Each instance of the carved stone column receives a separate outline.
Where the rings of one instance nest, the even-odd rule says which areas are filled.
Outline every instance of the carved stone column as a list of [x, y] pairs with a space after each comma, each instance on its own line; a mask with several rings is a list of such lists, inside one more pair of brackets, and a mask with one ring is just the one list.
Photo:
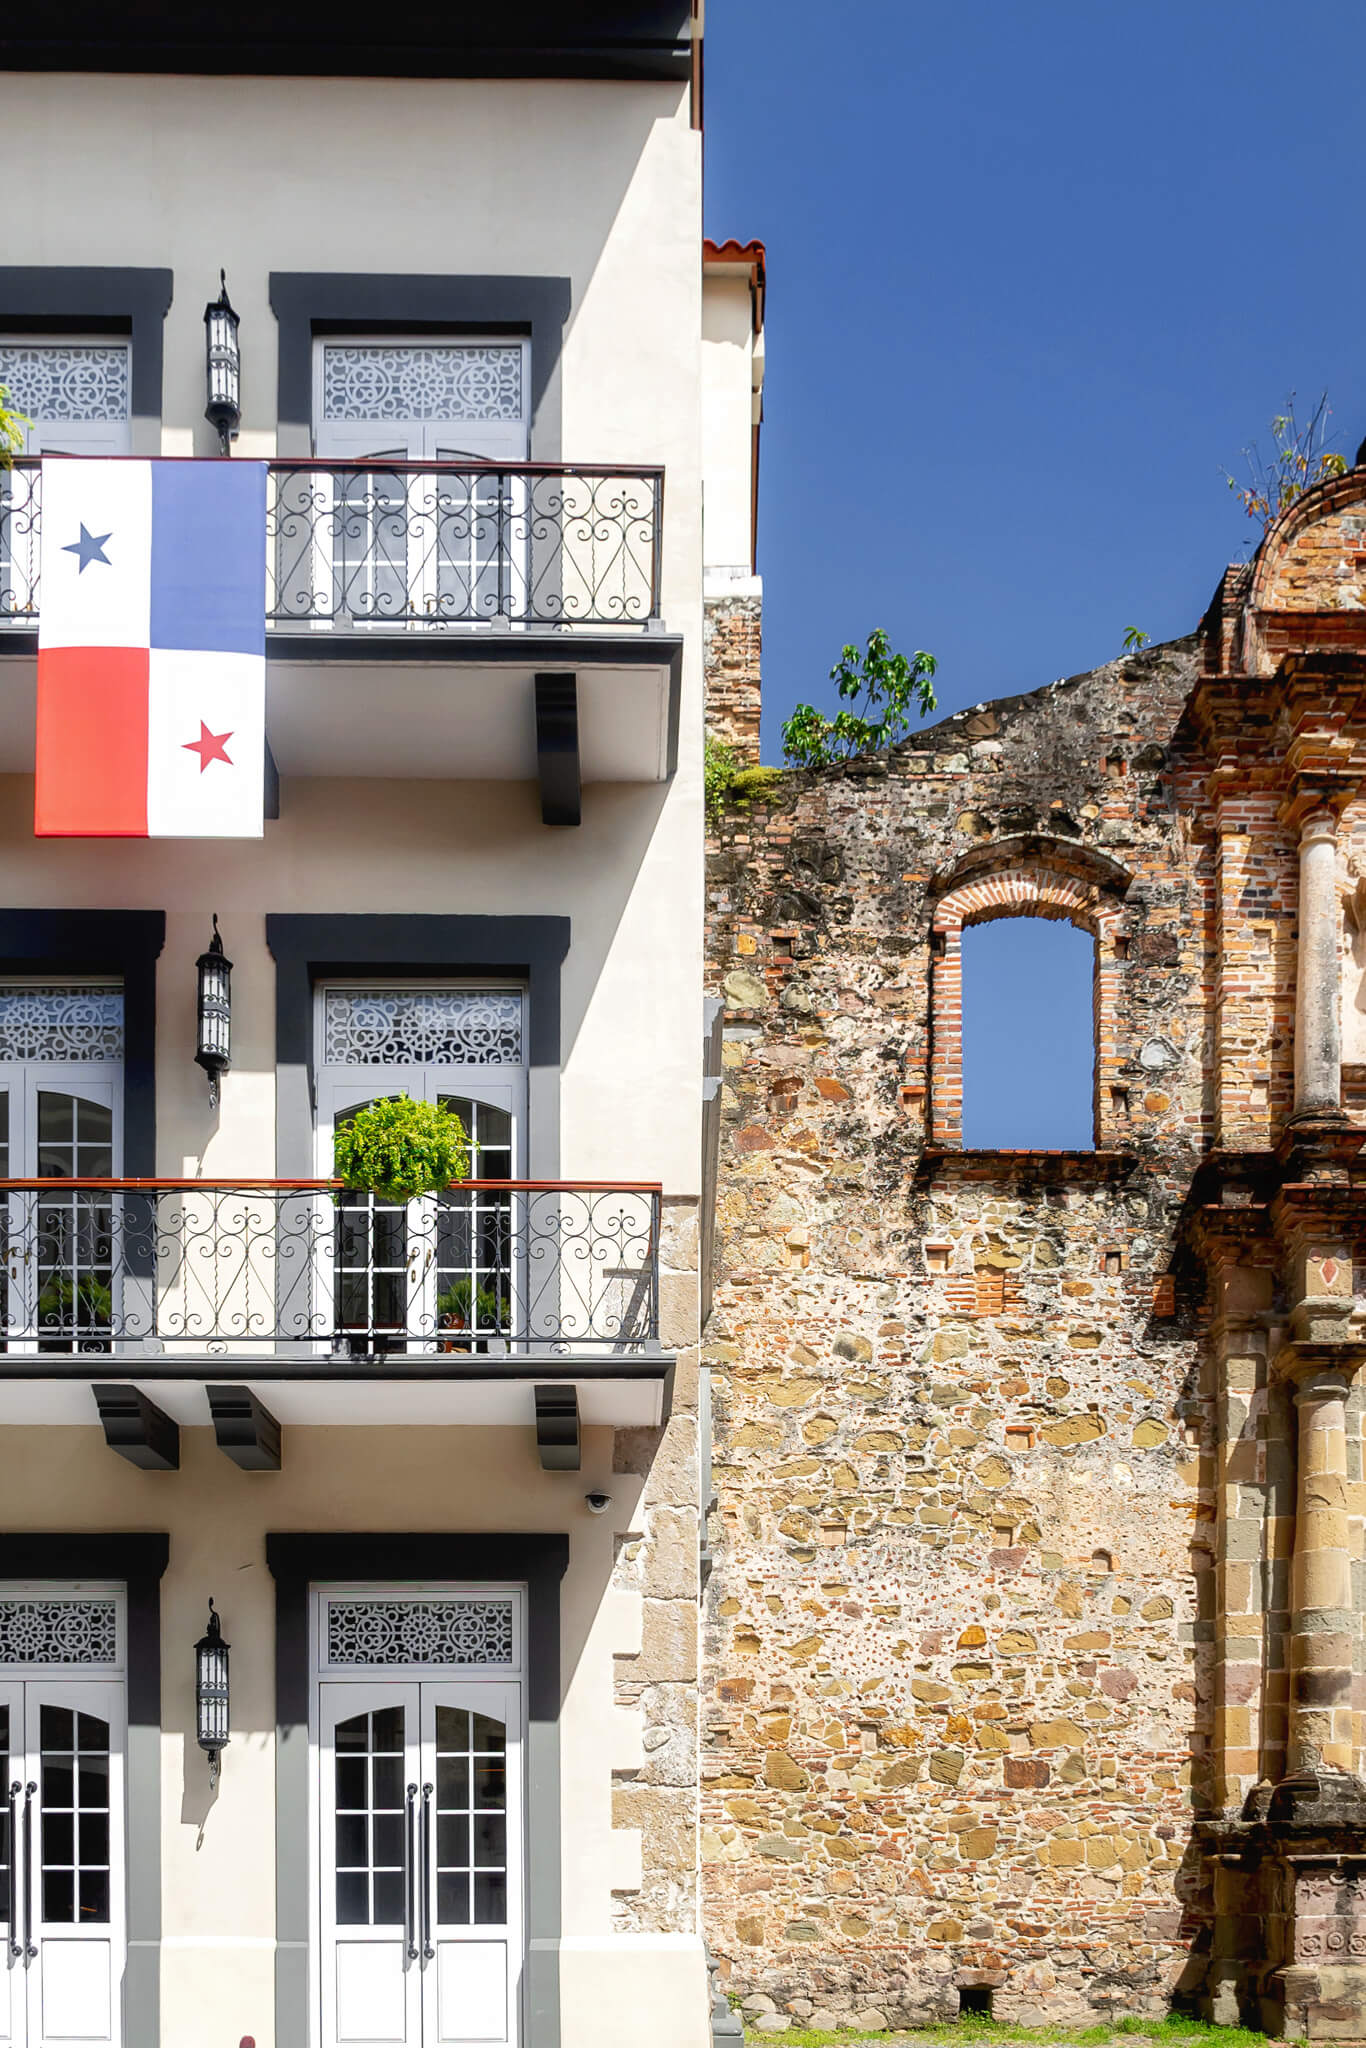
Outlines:
[[1296, 1505], [1290, 1579], [1288, 1768], [1274, 1790], [1249, 1802], [1260, 1823], [1254, 1861], [1261, 1875], [1265, 1968], [1263, 2014], [1285, 2033], [1313, 2039], [1366, 2036], [1366, 1787], [1354, 1772], [1352, 1535], [1349, 1512], [1347, 1409], [1349, 1390], [1364, 1353], [1354, 1331], [1353, 1244], [1334, 1216], [1332, 1191], [1345, 1185], [1336, 1151], [1316, 1137], [1282, 1193], [1276, 1229], [1285, 1250], [1290, 1330], [1277, 1364], [1293, 1392], [1296, 1422]]
[[1351, 1367], [1299, 1360], [1294, 1375], [1298, 1433], [1296, 1516], [1291, 1582], [1289, 1774], [1317, 1771], [1352, 1772], [1352, 1588], [1348, 1514], [1346, 1416]]
[[1337, 816], [1330, 808], [1317, 808], [1302, 819], [1299, 853], [1299, 899], [1294, 1066], [1294, 1112], [1296, 1116], [1338, 1116], [1341, 1108], [1341, 1056], [1339, 914], [1336, 868]]

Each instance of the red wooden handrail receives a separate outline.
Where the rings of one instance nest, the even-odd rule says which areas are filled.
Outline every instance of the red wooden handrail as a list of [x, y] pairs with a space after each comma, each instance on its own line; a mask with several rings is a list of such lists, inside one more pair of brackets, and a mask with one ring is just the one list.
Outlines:
[[[230, 1179], [94, 1177], [71, 1177], [44, 1179], [0, 1179], [0, 1192], [122, 1191], [155, 1193], [197, 1190], [203, 1192], [364, 1193], [370, 1190], [352, 1188], [338, 1179]], [[585, 1193], [663, 1195], [661, 1182], [468, 1179], [450, 1183], [446, 1192], [484, 1191], [514, 1193]]]

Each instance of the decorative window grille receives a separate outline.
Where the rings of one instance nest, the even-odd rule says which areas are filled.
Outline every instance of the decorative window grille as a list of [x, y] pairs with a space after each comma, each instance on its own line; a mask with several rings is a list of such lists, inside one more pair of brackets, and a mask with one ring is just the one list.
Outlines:
[[324, 1062], [330, 1065], [375, 1066], [410, 1064], [441, 1064], [471, 1066], [504, 1066], [522, 1063], [524, 998], [519, 991], [440, 989], [402, 990], [329, 989], [324, 996]]
[[115, 1665], [118, 1657], [117, 1601], [112, 1598], [0, 1598], [0, 1667], [35, 1666], [83, 1667]]
[[0, 342], [0, 384], [6, 388], [10, 408], [45, 424], [99, 421], [122, 422], [129, 414], [129, 349], [119, 344], [28, 343]]
[[521, 421], [524, 417], [523, 345], [519, 342], [480, 344], [328, 344], [323, 347], [322, 418], [326, 423]]
[[0, 1063], [104, 1063], [121, 1061], [124, 1055], [124, 1004], [122, 987], [117, 984], [57, 984], [33, 985], [0, 983]]
[[514, 1617], [511, 1597], [415, 1598], [330, 1598], [326, 1601], [325, 1662], [330, 1666], [512, 1666], [514, 1662]]

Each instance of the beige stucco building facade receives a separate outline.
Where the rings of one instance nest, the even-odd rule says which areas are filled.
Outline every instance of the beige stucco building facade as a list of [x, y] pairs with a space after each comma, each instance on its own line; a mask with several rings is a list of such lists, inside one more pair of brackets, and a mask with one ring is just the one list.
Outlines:
[[[721, 560], [751, 576], [757, 302], [751, 267], [709, 263], [704, 326], [697, 25], [686, 3], [567, 11], [563, 36], [531, 7], [366, 49], [337, 27], [294, 42], [262, 8], [241, 25], [232, 77], [169, 9], [142, 16], [113, 55], [88, 27], [5, 45], [0, 134], [8, 223], [0, 265], [0, 382], [32, 424], [16, 467], [0, 479], [0, 1081], [10, 1112], [7, 1322], [0, 1377], [0, 1710], [12, 1800], [10, 2005], [0, 2036], [30, 2048], [69, 2029], [130, 2048], [248, 2039], [263, 2048], [387, 2040], [701, 2048], [712, 2028], [697, 1882], [699, 1200], [701, 1195], [703, 484]], [[32, 792], [44, 461], [67, 456], [223, 460], [205, 405], [205, 319], [224, 270], [241, 358], [228, 459], [266, 462], [266, 823], [259, 839], [36, 838]], [[333, 1132], [363, 1102], [402, 1091], [460, 1110], [481, 1187], [399, 1205], [328, 1190]], [[204, 1083], [197, 967], [216, 918], [231, 965], [231, 1058], [215, 1105]], [[230, 1649], [227, 1744], [207, 1752], [195, 1654], [212, 1598]]]

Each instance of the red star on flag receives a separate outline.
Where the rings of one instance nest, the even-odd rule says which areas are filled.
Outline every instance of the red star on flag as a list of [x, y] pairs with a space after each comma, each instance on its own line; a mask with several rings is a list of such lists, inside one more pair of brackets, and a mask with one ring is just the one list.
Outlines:
[[221, 761], [227, 765], [234, 765], [226, 751], [226, 741], [232, 737], [231, 731], [220, 734], [213, 734], [201, 719], [200, 724], [200, 736], [198, 740], [184, 743], [184, 750], [196, 752], [200, 757], [200, 774], [204, 772], [212, 761]]

